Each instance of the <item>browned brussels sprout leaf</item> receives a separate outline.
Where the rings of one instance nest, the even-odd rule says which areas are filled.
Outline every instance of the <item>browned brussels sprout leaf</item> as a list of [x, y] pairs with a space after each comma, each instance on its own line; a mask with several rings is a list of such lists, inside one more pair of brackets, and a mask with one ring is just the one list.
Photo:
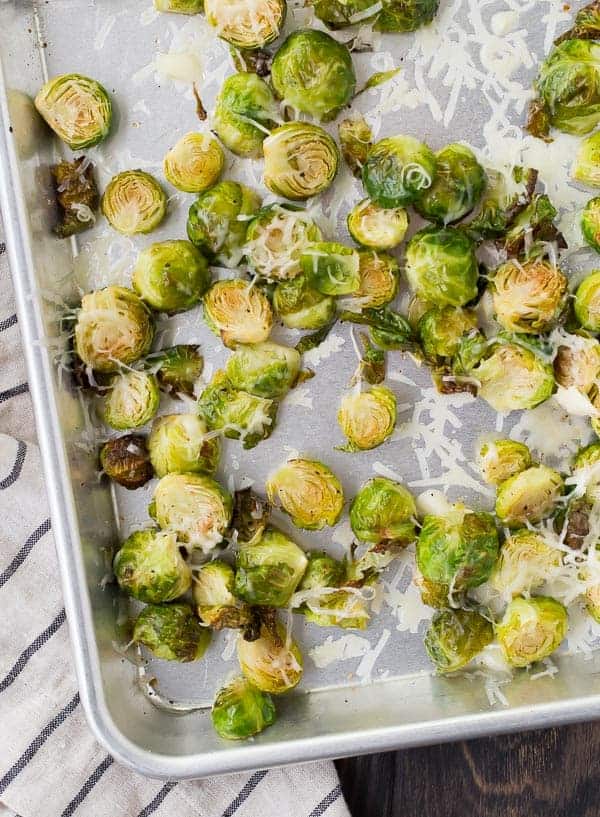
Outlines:
[[296, 345], [295, 348], [301, 355], [308, 351], [317, 347], [326, 339], [335, 324], [336, 320], [324, 326], [313, 333], [303, 336]]
[[272, 506], [264, 499], [253, 492], [250, 487], [235, 492], [233, 514], [231, 525], [231, 531], [237, 532], [237, 544], [248, 544], [260, 538], [269, 521]]
[[259, 48], [254, 50], [238, 48], [230, 44], [230, 52], [236, 71], [254, 73], [261, 77], [266, 77], [270, 74], [273, 55], [267, 51]]
[[53, 231], [61, 238], [66, 238], [84, 231], [92, 227], [95, 222], [95, 213], [99, 205], [99, 196], [94, 176], [93, 164], [82, 156], [77, 158], [72, 162], [63, 161], [55, 165], [51, 166], [50, 170], [53, 178], [59, 212], [59, 220]]
[[551, 127], [551, 120], [543, 101], [539, 99], [535, 99], [530, 102], [527, 121], [525, 128], [530, 134], [547, 142], [554, 141], [549, 135]]
[[592, 39], [596, 40], [600, 39], [600, 0], [595, 0], [578, 11], [576, 17], [574, 26], [554, 41], [556, 45], [568, 39]]
[[385, 379], [385, 354], [384, 350], [376, 347], [371, 343], [367, 334], [361, 332], [359, 335], [363, 348], [361, 360], [352, 380], [352, 385], [360, 380], [364, 380], [371, 385], [375, 385], [383, 383]]
[[552, 242], [556, 243], [559, 249], [565, 249], [567, 245], [563, 235], [553, 221], [558, 214], [556, 209], [546, 194], [535, 194], [529, 204], [514, 217], [504, 238], [501, 242], [509, 256], [523, 256], [529, 259], [545, 254], [545, 248], [539, 243]]

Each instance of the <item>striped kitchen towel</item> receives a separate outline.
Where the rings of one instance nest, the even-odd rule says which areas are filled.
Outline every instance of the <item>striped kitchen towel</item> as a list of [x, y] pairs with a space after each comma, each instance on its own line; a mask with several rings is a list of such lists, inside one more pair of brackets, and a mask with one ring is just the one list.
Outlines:
[[46, 501], [25, 370], [19, 346], [18, 324], [3, 244], [0, 239], [0, 467], [0, 704], [0, 817], [151, 817], [349, 817], [333, 763], [324, 762], [195, 781], [152, 781], [118, 765], [95, 740], [87, 727], [70, 661], [68, 633], [58, 580], [51, 526]]

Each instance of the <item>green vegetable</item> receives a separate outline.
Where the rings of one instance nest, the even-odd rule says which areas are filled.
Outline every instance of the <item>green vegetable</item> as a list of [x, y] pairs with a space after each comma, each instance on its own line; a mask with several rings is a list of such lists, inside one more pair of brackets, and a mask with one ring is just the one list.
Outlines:
[[509, 439], [498, 439], [483, 442], [478, 451], [477, 456], [479, 469], [484, 479], [488, 484], [499, 485], [532, 465], [531, 452], [525, 444]]
[[275, 471], [267, 480], [266, 491], [269, 501], [280, 506], [291, 518], [293, 523], [298, 527], [310, 530], [319, 530], [328, 525], [334, 526], [341, 516], [344, 498], [341, 484], [333, 472], [325, 465], [317, 461], [297, 458], [289, 460]]
[[478, 267], [473, 243], [462, 231], [449, 227], [442, 228], [430, 227], [417, 232], [407, 244], [405, 272], [408, 282], [413, 292], [420, 298], [435, 306], [462, 306], [477, 297]]
[[436, 174], [431, 186], [422, 193], [415, 201], [415, 208], [422, 217], [444, 226], [461, 219], [475, 208], [482, 197], [486, 184], [485, 172], [470, 149], [463, 145], [456, 143], [446, 146], [436, 154]]
[[366, 192], [373, 202], [385, 208], [397, 208], [413, 202], [433, 185], [436, 174], [436, 158], [428, 146], [409, 136], [396, 136], [382, 139], [369, 149], [362, 176]]
[[459, 670], [471, 661], [481, 650], [492, 642], [494, 637], [493, 624], [478, 612], [466, 610], [453, 610], [447, 609], [436, 613], [425, 635], [424, 642], [428, 655], [439, 673], [450, 673]]
[[372, 130], [362, 115], [354, 114], [351, 118], [343, 119], [338, 126], [338, 132], [342, 155], [353, 175], [360, 179], [362, 170], [366, 163], [369, 151], [372, 145]]
[[558, 472], [544, 465], [533, 465], [510, 477], [499, 485], [496, 503], [496, 514], [501, 521], [510, 527], [518, 527], [527, 523], [535, 523], [540, 521], [551, 514], [554, 509], [563, 489], [563, 480]]
[[105, 88], [97, 81], [76, 73], [55, 76], [43, 85], [36, 97], [34, 103], [37, 110], [57, 136], [75, 152], [98, 144], [107, 137], [111, 129], [113, 113], [111, 100]]
[[589, 394], [600, 377], [600, 344], [597, 339], [577, 336], [571, 336], [572, 340], [570, 345], [559, 346], [556, 353], [553, 363], [555, 378], [557, 383], [565, 388], [574, 387], [584, 394]]
[[216, 630], [227, 628], [239, 629], [245, 627], [250, 622], [250, 611], [247, 605], [234, 595], [235, 572], [232, 566], [223, 561], [216, 559], [201, 566], [195, 577], [192, 590], [194, 602], [197, 607], [197, 612], [203, 623]]
[[155, 310], [171, 313], [190, 309], [199, 302], [210, 284], [211, 274], [207, 261], [202, 254], [191, 242], [183, 240], [170, 240], [152, 244], [141, 251], [133, 271], [132, 284], [134, 289], [147, 304]]
[[282, 281], [275, 288], [273, 299], [273, 305], [276, 313], [286, 327], [294, 329], [319, 329], [330, 326], [335, 316], [336, 306], [334, 297], [323, 295], [308, 282], [307, 277], [301, 274], [292, 280]]
[[346, 450], [350, 451], [367, 450], [374, 448], [382, 444], [393, 432], [396, 420], [396, 397], [386, 386], [374, 386], [367, 390], [358, 392], [352, 391], [345, 395], [341, 402], [337, 417], [340, 427], [348, 440]]
[[161, 416], [154, 421], [148, 441], [150, 457], [156, 476], [162, 477], [169, 473], [199, 473], [214, 474], [219, 464], [220, 452], [220, 443], [218, 438], [207, 434], [206, 425], [202, 419], [194, 414], [171, 414]]
[[59, 214], [59, 219], [53, 230], [61, 238], [66, 238], [80, 233], [92, 227], [96, 219], [95, 212], [98, 208], [99, 202], [99, 197], [94, 175], [94, 165], [82, 156], [72, 162], [62, 161], [55, 165], [50, 166]]
[[235, 0], [204, 0], [204, 7], [208, 23], [215, 28], [218, 36], [234, 46], [243, 49], [253, 49], [260, 48], [270, 43], [278, 37], [285, 20], [287, 7], [286, 0], [258, 0], [254, 2], [241, 4]]
[[600, 197], [596, 197], [588, 201], [582, 213], [581, 220], [581, 227], [583, 236], [588, 245], [596, 251], [600, 253]]
[[283, 607], [287, 606], [305, 571], [308, 563], [307, 557], [297, 545], [279, 530], [271, 527], [266, 529], [258, 541], [241, 546], [237, 554], [235, 582], [235, 594], [250, 604]]
[[188, 604], [179, 603], [166, 605], [162, 604], [150, 604], [141, 611], [134, 624], [132, 641], [145, 646], [158, 658], [171, 661], [188, 662], [199, 660], [207, 649], [211, 636], [210, 631], [200, 625], [191, 608]]
[[522, 529], [514, 532], [505, 540], [502, 546], [499, 559], [490, 580], [491, 586], [505, 595], [514, 596], [522, 594], [528, 594], [542, 586], [552, 574], [553, 570], [559, 567], [561, 563], [561, 552], [557, 549], [548, 545], [541, 535], [527, 529]]
[[492, 292], [496, 318], [503, 327], [514, 332], [539, 334], [550, 329], [557, 318], [563, 306], [568, 282], [560, 269], [548, 261], [536, 260], [523, 262], [509, 261], [500, 266], [495, 272], [492, 282]]
[[241, 670], [248, 681], [263, 692], [279, 694], [289, 691], [300, 682], [303, 670], [300, 650], [292, 638], [287, 636], [283, 627], [278, 624], [273, 630], [263, 625], [258, 639], [251, 641], [240, 638], [237, 644], [237, 652]]
[[309, 245], [302, 253], [300, 259], [301, 268], [309, 283], [322, 294], [336, 296], [357, 293], [360, 287], [360, 257], [356, 250], [335, 242], [320, 242]]
[[175, 397], [182, 395], [194, 398], [196, 384], [202, 373], [204, 366], [204, 361], [198, 345], [182, 344], [164, 350], [152, 356], [152, 365], [157, 367], [156, 374], [159, 386], [163, 391]]
[[369, 326], [373, 342], [384, 349], [391, 350], [401, 349], [405, 350], [412, 349], [414, 345], [412, 328], [404, 316], [384, 306], [384, 308], [378, 309], [367, 308], [359, 312], [345, 311], [340, 314], [340, 320]]
[[113, 376], [110, 383], [110, 388], [103, 402], [102, 415], [105, 422], [111, 427], [117, 430], [125, 430], [145, 426], [154, 416], [159, 408], [160, 396], [156, 376], [140, 371], [126, 369], [123, 373]]
[[224, 165], [224, 153], [217, 140], [209, 134], [205, 133], [190, 132], [181, 137], [167, 153], [163, 162], [163, 170], [166, 180], [180, 191], [191, 193], [202, 193], [216, 184], [222, 172]]
[[219, 336], [226, 346], [233, 347], [239, 343], [247, 344], [260, 343], [267, 340], [273, 324], [273, 315], [270, 303], [263, 291], [249, 282], [239, 279], [231, 279], [215, 282], [204, 296], [204, 317], [210, 329]]
[[278, 107], [269, 85], [255, 73], [241, 72], [226, 78], [217, 98], [213, 124], [214, 131], [226, 147], [238, 156], [249, 158], [258, 158], [262, 156], [262, 143], [279, 118]]
[[512, 667], [526, 667], [534, 662], [543, 660], [556, 650], [566, 635], [568, 626], [568, 618], [567, 611], [561, 603], [549, 597], [540, 596], [527, 599], [520, 597], [515, 598], [508, 606], [502, 619], [495, 627], [496, 636], [505, 658]]
[[396, 208], [383, 208], [367, 199], [362, 199], [350, 212], [347, 219], [347, 224], [351, 237], [360, 245], [377, 250], [392, 249], [400, 244], [405, 237], [408, 227], [408, 216], [406, 210], [400, 207]]
[[145, 234], [152, 232], [163, 220], [167, 211], [167, 197], [159, 182], [151, 175], [141, 170], [128, 170], [120, 173], [113, 177], [106, 188], [101, 201], [102, 212], [113, 228], [124, 235]]
[[581, 141], [572, 169], [572, 175], [575, 180], [580, 182], [585, 185], [593, 187], [600, 187], [600, 133], [595, 133]]
[[191, 15], [201, 13], [204, 7], [204, 0], [154, 0], [154, 7], [161, 12], [168, 12], [186, 14]]
[[350, 508], [350, 521], [353, 532], [362, 541], [377, 544], [381, 542], [399, 542], [403, 544], [415, 540], [415, 521], [417, 514], [414, 499], [408, 490], [399, 483], [384, 477], [374, 477], [364, 484], [352, 502]]
[[477, 321], [476, 314], [467, 309], [450, 306], [429, 308], [422, 316], [417, 325], [417, 330], [425, 356], [432, 361], [436, 361], [441, 358], [451, 358], [455, 356], [459, 348], [461, 338], [476, 327]]
[[575, 293], [574, 308], [575, 315], [578, 321], [583, 328], [595, 333], [600, 332], [600, 270], [591, 273], [580, 283]]
[[322, 127], [305, 122], [296, 121], [284, 124], [272, 131], [271, 135], [263, 141], [264, 165], [264, 182], [267, 188], [276, 194], [292, 200], [305, 200], [326, 190], [332, 183], [338, 170], [339, 160], [339, 153], [336, 143]]
[[190, 568], [180, 553], [176, 536], [173, 532], [148, 529], [135, 532], [125, 540], [116, 554], [113, 565], [115, 575], [121, 589], [140, 601], [151, 604], [155, 604], [171, 601], [181, 596], [190, 589], [192, 581]]
[[276, 721], [276, 712], [271, 696], [257, 689], [243, 677], [237, 677], [219, 690], [214, 701], [211, 715], [214, 728], [221, 737], [228, 740], [236, 740], [245, 739], [261, 732]]
[[100, 449], [100, 465], [103, 472], [111, 479], [126, 488], [132, 490], [142, 486], [152, 478], [153, 472], [146, 446], [146, 440], [141, 434], [128, 434], [121, 437], [109, 440]]
[[394, 300], [398, 289], [399, 271], [398, 264], [395, 258], [385, 253], [371, 251], [359, 251], [359, 269], [360, 283], [356, 298], [361, 308], [379, 308]]
[[256, 273], [265, 278], [277, 281], [284, 281], [296, 278], [301, 274], [300, 258], [304, 249], [314, 242], [319, 242], [322, 238], [321, 229], [304, 210], [288, 205], [271, 204], [261, 209], [249, 224], [246, 237], [245, 254], [247, 262]]
[[384, 32], [404, 32], [413, 31], [432, 22], [437, 12], [439, 5], [439, 0], [383, 0], [383, 7], [376, 20], [374, 29]]
[[313, 8], [316, 16], [331, 29], [337, 29], [349, 26], [359, 22], [364, 22], [372, 18], [378, 12], [371, 0], [313, 0]]
[[301, 356], [295, 349], [268, 342], [258, 344], [239, 346], [227, 362], [225, 372], [234, 387], [264, 398], [272, 398], [283, 397], [296, 382], [300, 371]]

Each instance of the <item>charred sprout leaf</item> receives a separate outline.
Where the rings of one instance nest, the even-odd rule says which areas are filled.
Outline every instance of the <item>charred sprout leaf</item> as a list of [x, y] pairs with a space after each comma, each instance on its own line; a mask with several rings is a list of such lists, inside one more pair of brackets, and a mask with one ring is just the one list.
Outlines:
[[182, 395], [193, 398], [195, 386], [201, 375], [204, 367], [204, 360], [199, 346], [190, 344], [183, 344], [166, 349], [151, 357], [151, 364], [156, 367], [156, 375], [160, 389], [174, 397]]
[[167, 197], [159, 182], [150, 174], [141, 170], [129, 170], [120, 173], [113, 177], [106, 188], [101, 201], [102, 212], [113, 228], [124, 235], [145, 234], [154, 231], [163, 220], [167, 211]]
[[252, 618], [251, 610], [245, 603], [236, 598], [234, 594], [235, 573], [233, 567], [224, 561], [216, 559], [203, 565], [194, 577], [194, 581], [192, 590], [199, 617], [208, 626], [216, 630], [225, 628], [242, 629], [248, 626]]
[[255, 0], [255, 2], [239, 4], [236, 0], [204, 0], [204, 7], [208, 23], [215, 28], [218, 36], [233, 46], [244, 49], [252, 49], [261, 48], [273, 41], [278, 37], [285, 20], [287, 7], [286, 0]]
[[594, 505], [585, 497], [581, 497], [570, 501], [564, 514], [558, 516], [556, 521], [560, 523], [558, 533], [564, 532], [564, 543], [569, 547], [575, 550], [579, 550], [583, 547], [590, 532], [590, 516]]
[[201, 626], [189, 605], [180, 603], [176, 604], [149, 604], [139, 614], [134, 624], [132, 640], [147, 647], [156, 657], [166, 660], [182, 662], [191, 662], [201, 658], [206, 650], [211, 638], [210, 630]]
[[270, 53], [260, 48], [256, 49], [246, 49], [240, 48], [230, 45], [229, 49], [236, 71], [241, 72], [251, 72], [256, 74], [263, 79], [270, 74], [273, 57]]
[[111, 127], [113, 114], [111, 100], [105, 88], [99, 82], [79, 74], [74, 73], [57, 76], [51, 79], [42, 87], [35, 99], [35, 107], [56, 135], [74, 151], [81, 150], [96, 145], [107, 137]]
[[575, 23], [573, 27], [554, 41], [556, 46], [565, 40], [574, 39], [587, 39], [600, 40], [600, 0], [594, 0], [593, 2], [579, 10], [575, 18]]
[[432, 662], [440, 673], [447, 673], [456, 671], [463, 667], [485, 647], [493, 641], [494, 632], [492, 623], [478, 612], [463, 610], [451, 610], [447, 609], [436, 613], [426, 634], [424, 640], [425, 647]]
[[102, 470], [108, 477], [122, 486], [131, 490], [141, 487], [153, 477], [153, 471], [144, 435], [128, 434], [116, 439], [109, 440], [102, 447], [100, 453], [100, 462]]
[[218, 691], [213, 705], [211, 714], [213, 725], [219, 736], [227, 740], [238, 740], [248, 738], [261, 732], [276, 721], [276, 712], [274, 704], [270, 695], [258, 689], [242, 676], [234, 679]]
[[549, 134], [552, 126], [551, 119], [545, 104], [541, 99], [534, 99], [529, 103], [527, 120], [525, 128], [532, 136], [539, 138], [547, 142], [553, 141]]
[[554, 598], [542, 596], [528, 598], [517, 597], [509, 604], [502, 619], [495, 627], [496, 636], [505, 658], [512, 667], [525, 667], [536, 661], [540, 661], [549, 656], [560, 644], [566, 635], [568, 626], [568, 617], [566, 608]]
[[467, 393], [477, 397], [478, 394], [478, 387], [476, 382], [472, 379], [458, 375], [450, 371], [448, 367], [441, 365], [432, 370], [432, 378], [436, 388], [439, 393], [448, 395], [453, 394]]
[[266, 483], [266, 493], [270, 502], [280, 508], [290, 516], [294, 525], [307, 530], [320, 530], [327, 525], [334, 526], [340, 518], [343, 508], [344, 498], [341, 483], [329, 467], [318, 461], [296, 458], [288, 461], [271, 474]]
[[236, 540], [240, 545], [251, 544], [260, 538], [270, 519], [271, 507], [267, 501], [253, 492], [251, 488], [235, 491], [234, 498], [233, 513], [231, 525], [231, 529], [236, 535]]
[[206, 122], [208, 115], [204, 106], [198, 90], [195, 83], [192, 86], [192, 90], [193, 94], [196, 104], [196, 115], [198, 119], [202, 122]]
[[478, 211], [473, 219], [460, 227], [475, 242], [502, 237], [521, 211], [528, 206], [532, 199], [537, 182], [538, 170], [517, 166], [512, 168], [510, 181], [501, 173], [488, 171], [488, 180], [487, 191]]
[[340, 314], [340, 320], [369, 326], [371, 330], [371, 338], [374, 343], [386, 350], [399, 350], [410, 351], [416, 348], [413, 332], [406, 318], [399, 313], [385, 307], [381, 309], [365, 309], [360, 312], [344, 311]]
[[122, 590], [142, 602], [153, 604], [172, 601], [188, 591], [192, 582], [190, 567], [180, 553], [178, 540], [174, 532], [148, 529], [135, 532], [129, 536], [121, 546], [115, 557], [113, 565], [115, 576]]
[[559, 249], [565, 249], [567, 245], [564, 237], [554, 222], [558, 213], [546, 194], [536, 194], [528, 205], [517, 214], [511, 222], [502, 242], [509, 256], [523, 256], [528, 259], [543, 255], [546, 251], [545, 243], [554, 242]]
[[202, 418], [193, 413], [161, 415], [154, 421], [148, 441], [151, 462], [158, 477], [162, 477], [169, 473], [200, 473], [213, 474], [218, 467], [220, 455], [220, 441], [218, 437], [208, 434], [206, 425]]
[[59, 220], [53, 231], [61, 238], [66, 238], [84, 231], [95, 225], [95, 213], [99, 205], [99, 196], [94, 176], [94, 165], [82, 156], [71, 162], [64, 161], [52, 166], [50, 170], [53, 178], [59, 212]]
[[319, 346], [327, 337], [333, 328], [336, 322], [334, 319], [333, 321], [329, 323], [312, 333], [301, 338], [295, 348], [301, 355]]
[[358, 379], [364, 379], [369, 385], [377, 385], [383, 383], [385, 379], [385, 351], [372, 345], [367, 334], [360, 332], [359, 336], [363, 349], [362, 356], [357, 373]]
[[372, 133], [370, 127], [362, 115], [357, 115], [352, 118], [348, 118], [339, 123], [338, 130], [342, 154], [345, 161], [352, 172], [357, 178], [361, 178], [362, 170], [366, 163], [368, 152], [372, 145]]

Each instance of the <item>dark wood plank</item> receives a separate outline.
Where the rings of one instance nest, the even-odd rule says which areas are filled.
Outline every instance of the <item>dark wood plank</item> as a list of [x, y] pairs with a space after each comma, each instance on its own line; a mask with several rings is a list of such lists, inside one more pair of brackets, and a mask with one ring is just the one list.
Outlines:
[[597, 817], [600, 813], [600, 722], [553, 729], [341, 760], [336, 763], [345, 795], [353, 817]]

